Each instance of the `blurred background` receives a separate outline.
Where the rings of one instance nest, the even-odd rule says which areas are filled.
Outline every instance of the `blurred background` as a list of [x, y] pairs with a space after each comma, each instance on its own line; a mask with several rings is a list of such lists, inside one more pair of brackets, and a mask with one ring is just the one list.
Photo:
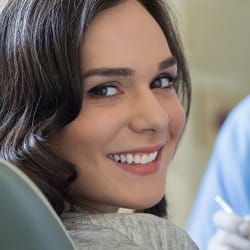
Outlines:
[[[220, 126], [229, 110], [240, 100], [245, 96], [250, 93], [250, 30], [249, 26], [250, 22], [250, 0], [164, 0], [174, 6], [178, 20], [181, 33], [186, 51], [187, 59], [189, 63], [193, 88], [191, 111], [187, 127], [174, 160], [168, 172], [167, 187], [166, 191], [169, 204], [169, 219], [184, 228], [194, 198], [201, 178], [205, 170], [212, 148], [214, 140]], [[0, 0], [0, 8], [4, 1]]]
[[[184, 228], [189, 213], [201, 178], [205, 170], [216, 134], [228, 111], [240, 100], [245, 96], [250, 93], [250, 30], [249, 26], [250, 22], [250, 1], [246, 0], [172, 0], [171, 4], [174, 5], [186, 51], [188, 61], [190, 66], [193, 89], [191, 112], [185, 134], [181, 142], [173, 163], [170, 167], [168, 174], [167, 185], [167, 196], [169, 204], [169, 219]], [[171, 0], [164, 0], [168, 2]]]

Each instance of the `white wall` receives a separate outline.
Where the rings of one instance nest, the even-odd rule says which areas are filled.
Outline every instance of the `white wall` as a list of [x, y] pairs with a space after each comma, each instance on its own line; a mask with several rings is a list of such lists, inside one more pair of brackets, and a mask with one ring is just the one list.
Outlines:
[[215, 119], [219, 113], [229, 109], [250, 91], [250, 28], [248, 27], [250, 23], [250, 1], [241, 0], [171, 0], [176, 7], [178, 16], [191, 70], [191, 75], [193, 86], [193, 96], [191, 114], [185, 135], [181, 143], [174, 161], [169, 170], [167, 185], [167, 194], [169, 202], [169, 213], [172, 220], [181, 226], [184, 226], [197, 188], [201, 177], [205, 169], [217, 130], [214, 126]]

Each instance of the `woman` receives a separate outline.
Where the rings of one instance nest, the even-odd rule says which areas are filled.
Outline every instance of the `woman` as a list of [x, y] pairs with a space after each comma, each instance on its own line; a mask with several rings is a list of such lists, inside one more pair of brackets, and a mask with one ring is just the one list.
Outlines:
[[[59, 0], [20, 0], [7, 2], [0, 19], [1, 35], [0, 81], [1, 95], [1, 129], [0, 134], [1, 156], [19, 167], [39, 186], [59, 215], [63, 213], [62, 218], [71, 235], [79, 248], [101, 249], [129, 249], [130, 242], [132, 249], [141, 249], [143, 244], [151, 249], [161, 249], [161, 243], [164, 239], [163, 249], [197, 249], [184, 233], [165, 220], [156, 217], [137, 214], [127, 215], [113, 215], [121, 207], [136, 209], [163, 217], [166, 213], [164, 193], [167, 167], [173, 156], [184, 127], [189, 108], [190, 96], [190, 82], [180, 42], [171, 17], [161, 1], [111, 0]], [[128, 232], [127, 223], [144, 230], [150, 226], [152, 237], [159, 237], [149, 246], [150, 236], [143, 237], [134, 231]], [[65, 213], [70, 204], [69, 213]], [[175, 238], [169, 236], [174, 232]], [[104, 241], [109, 245], [105, 248]]]

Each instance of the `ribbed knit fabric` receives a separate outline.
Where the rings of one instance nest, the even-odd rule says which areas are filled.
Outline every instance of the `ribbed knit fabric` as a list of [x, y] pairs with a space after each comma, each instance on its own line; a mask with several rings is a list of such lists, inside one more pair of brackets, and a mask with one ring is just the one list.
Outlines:
[[124, 213], [124, 214], [119, 213], [115, 214], [91, 214], [91, 215], [84, 213], [66, 213], [62, 215], [62, 220], [65, 226], [73, 240], [78, 250], [84, 249], [103, 250], [164, 250], [194, 250], [199, 248], [195, 244], [184, 231], [166, 219], [161, 218], [148, 214], [134, 213], [128, 214]]

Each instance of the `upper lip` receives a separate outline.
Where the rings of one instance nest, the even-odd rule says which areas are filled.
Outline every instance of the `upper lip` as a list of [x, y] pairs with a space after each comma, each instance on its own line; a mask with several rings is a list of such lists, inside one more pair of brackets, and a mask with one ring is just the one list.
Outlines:
[[153, 146], [139, 147], [134, 149], [123, 151], [111, 153], [109, 154], [127, 154], [131, 153], [129, 154], [144, 153], [150, 153], [158, 151], [162, 149], [166, 144], [166, 142], [163, 142], [155, 146]]

